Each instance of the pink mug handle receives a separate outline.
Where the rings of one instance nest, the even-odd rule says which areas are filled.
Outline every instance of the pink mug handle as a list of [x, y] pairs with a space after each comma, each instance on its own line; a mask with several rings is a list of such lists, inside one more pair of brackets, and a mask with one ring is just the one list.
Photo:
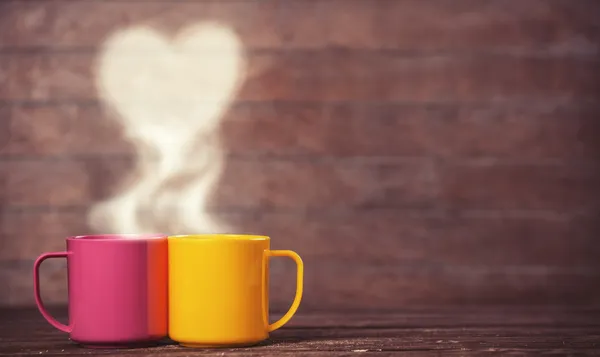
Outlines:
[[70, 254], [67, 252], [52, 252], [48, 253], [45, 253], [39, 256], [36, 260], [34, 264], [34, 292], [36, 304], [43, 317], [53, 326], [60, 330], [64, 332], [70, 333], [73, 327], [65, 325], [61, 323], [51, 316], [45, 308], [43, 302], [41, 298], [40, 292], [39, 269], [42, 262], [47, 259], [52, 258], [66, 258]]

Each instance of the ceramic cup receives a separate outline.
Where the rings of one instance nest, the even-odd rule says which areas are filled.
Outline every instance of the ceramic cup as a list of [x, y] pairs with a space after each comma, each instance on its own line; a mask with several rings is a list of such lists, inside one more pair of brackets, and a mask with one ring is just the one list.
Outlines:
[[[105, 235], [72, 236], [66, 239], [66, 251], [41, 254], [34, 264], [34, 290], [36, 303], [40, 312], [49, 323], [60, 330], [69, 333], [71, 340], [87, 347], [129, 347], [151, 344], [167, 336], [168, 320], [168, 275], [167, 270], [168, 248], [167, 235], [122, 235]], [[40, 296], [40, 265], [48, 258], [66, 258], [68, 275], [68, 295], [69, 325], [64, 325], [53, 318], [46, 310]]]
[[[277, 329], [289, 321], [298, 308], [302, 297], [303, 283], [303, 262], [296, 252], [285, 250], [270, 250], [270, 238], [266, 236], [217, 234], [172, 236], [168, 237], [169, 252], [169, 335], [171, 339], [186, 347], [224, 347], [253, 345], [268, 338], [270, 332]], [[293, 259], [297, 265], [296, 295], [289, 311], [280, 319], [274, 323], [269, 323], [269, 301], [268, 297], [269, 285], [269, 261], [270, 257], [287, 257]]]

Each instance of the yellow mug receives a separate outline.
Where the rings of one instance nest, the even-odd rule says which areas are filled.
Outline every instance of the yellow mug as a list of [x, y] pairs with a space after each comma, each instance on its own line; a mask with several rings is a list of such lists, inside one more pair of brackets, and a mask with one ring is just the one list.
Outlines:
[[[303, 263], [299, 255], [290, 250], [270, 250], [270, 238], [266, 236], [222, 234], [168, 236], [169, 304], [169, 335], [171, 339], [186, 347], [222, 347], [254, 345], [268, 338], [270, 332], [275, 330], [287, 323], [298, 309], [302, 297], [303, 285]], [[297, 285], [295, 298], [288, 312], [275, 323], [269, 324], [268, 312], [269, 308], [269, 257], [291, 257], [297, 264]]]

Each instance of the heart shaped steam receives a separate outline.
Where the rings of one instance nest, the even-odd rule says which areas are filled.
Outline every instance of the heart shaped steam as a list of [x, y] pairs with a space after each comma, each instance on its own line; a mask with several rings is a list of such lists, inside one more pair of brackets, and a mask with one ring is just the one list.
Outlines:
[[224, 163], [224, 151], [219, 142], [218, 130], [221, 119], [233, 99], [243, 79], [245, 66], [241, 43], [231, 30], [217, 24], [203, 24], [186, 29], [170, 42], [151, 29], [143, 27], [130, 28], [116, 33], [105, 42], [97, 62], [97, 86], [100, 97], [120, 121], [125, 137], [135, 146], [137, 157], [137, 172], [128, 180], [130, 184], [115, 196], [93, 206], [88, 214], [88, 223], [96, 231], [122, 233], [166, 232], [171, 233], [225, 231], [225, 227], [207, 212], [207, 199], [219, 179]]

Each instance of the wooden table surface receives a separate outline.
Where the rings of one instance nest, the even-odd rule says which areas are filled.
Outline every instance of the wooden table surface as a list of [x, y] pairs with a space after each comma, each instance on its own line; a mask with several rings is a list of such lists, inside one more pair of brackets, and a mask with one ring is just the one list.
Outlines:
[[[303, 312], [296, 316], [290, 324], [273, 333], [268, 341], [252, 348], [199, 350], [180, 347], [167, 341], [159, 346], [151, 348], [112, 350], [96, 350], [82, 348], [68, 340], [68, 336], [56, 330], [43, 320], [37, 310], [29, 309], [0, 310], [0, 356], [53, 355], [185, 356], [189, 355], [275, 356], [317, 355], [332, 356], [384, 356], [393, 354], [414, 355], [458, 355], [463, 356], [496, 354], [537, 355], [550, 354], [557, 355], [600, 355], [600, 310], [590, 309], [556, 308], [466, 308], [457, 307], [450, 309], [415, 309], [384, 313], [364, 312]], [[62, 320], [67, 321], [64, 310], [55, 311]]]

